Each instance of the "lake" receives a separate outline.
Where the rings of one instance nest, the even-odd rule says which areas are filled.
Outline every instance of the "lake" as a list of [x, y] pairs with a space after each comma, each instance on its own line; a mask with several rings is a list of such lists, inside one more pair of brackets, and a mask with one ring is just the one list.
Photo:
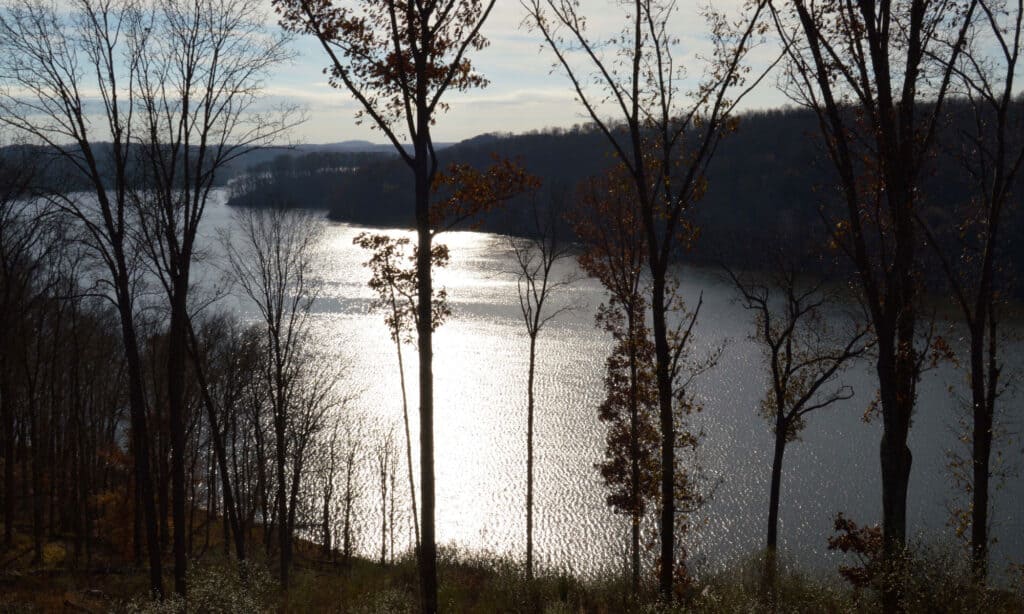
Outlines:
[[[446, 288], [454, 315], [435, 334], [435, 420], [438, 541], [467, 552], [506, 555], [522, 561], [525, 547], [525, 451], [528, 342], [519, 310], [512, 258], [506, 236], [474, 232], [452, 232], [438, 238], [451, 248], [451, 264], [437, 273], [435, 285]], [[603, 457], [604, 429], [595, 412], [603, 397], [604, 362], [611, 346], [609, 337], [594, 326], [594, 311], [605, 297], [598, 283], [584, 278], [554, 300], [576, 307], [550, 323], [538, 342], [536, 429], [535, 555], [539, 565], [583, 575], [626, 569], [628, 522], [605, 506], [605, 491], [595, 464]], [[717, 271], [682, 266], [679, 272], [683, 296], [693, 303], [701, 292], [704, 302], [696, 333], [697, 347], [726, 345], [718, 366], [694, 384], [705, 410], [692, 420], [706, 435], [698, 457], [717, 487], [683, 542], [698, 570], [712, 570], [764, 547], [773, 434], [756, 411], [767, 380], [760, 350], [749, 338], [752, 315], [735, 302], [735, 292]], [[868, 360], [851, 369], [844, 379], [856, 390], [854, 399], [811, 415], [801, 440], [788, 445], [783, 472], [779, 541], [782, 556], [807, 570], [833, 570], [842, 557], [826, 550], [834, 516], [839, 511], [861, 524], [879, 522], [881, 511], [879, 456], [880, 420], [866, 425], [861, 416], [876, 392], [872, 364]], [[372, 297], [365, 252], [351, 243], [364, 228], [329, 222], [319, 248], [316, 273], [323, 285], [310, 322], [316, 345], [328, 359], [345, 365], [346, 375], [339, 387], [356, 395], [345, 411], [371, 428], [365, 446], [363, 480], [375, 480], [371, 449], [386, 428], [393, 427], [400, 458], [398, 490], [400, 504], [407, 501], [397, 358], [381, 314], [367, 312]], [[948, 388], [963, 389], [967, 377], [949, 364], [925, 374], [909, 443], [914, 456], [908, 501], [909, 532], [929, 542], [953, 540], [948, 511], [957, 493], [946, 467], [947, 451], [956, 445], [957, 404]], [[1024, 549], [1023, 480], [1016, 474], [993, 497], [992, 570], [998, 573], [1010, 559], [1020, 563]], [[379, 553], [379, 496], [372, 485], [361, 501], [361, 550]], [[231, 215], [220, 192], [206, 212], [203, 234], [231, 226]], [[416, 367], [414, 347], [406, 346], [404, 352], [415, 443]], [[1018, 439], [1004, 445], [1006, 458], [1019, 465], [1022, 448]], [[1011, 365], [1020, 367], [1020, 341], [1004, 349]], [[1002, 400], [1004, 408], [1017, 408], [1020, 397], [1011, 390]], [[571, 260], [557, 274], [580, 274]], [[414, 236], [406, 230], [373, 230], [394, 235]], [[253, 316], [243, 302], [231, 307]]]

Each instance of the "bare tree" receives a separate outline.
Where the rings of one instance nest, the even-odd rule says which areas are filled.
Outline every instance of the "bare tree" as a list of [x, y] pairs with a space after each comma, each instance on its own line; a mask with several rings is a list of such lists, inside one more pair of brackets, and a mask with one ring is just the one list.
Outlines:
[[[85, 240], [104, 272], [99, 289], [107, 292], [118, 309], [129, 380], [131, 419], [131, 446], [144, 523], [150, 570], [150, 588], [155, 594], [163, 595], [155, 503], [151, 470], [142, 363], [136, 321], [136, 303], [139, 278], [137, 247], [132, 237], [135, 212], [129, 193], [132, 187], [131, 148], [137, 126], [132, 122], [137, 102], [131, 95], [135, 69], [143, 50], [142, 41], [145, 36], [144, 11], [135, 4], [122, 2], [97, 4], [89, 0], [78, 0], [71, 5], [71, 14], [58, 12], [56, 5], [31, 0], [6, 3], [0, 18], [0, 121], [50, 149], [69, 164], [89, 188], [91, 195], [51, 193], [49, 198], [80, 223], [87, 233]], [[87, 95], [94, 90], [100, 93], [97, 115], [88, 115], [87, 110], [93, 108]], [[99, 146], [109, 138], [109, 146]]]
[[135, 187], [143, 243], [167, 296], [169, 308], [169, 332], [166, 370], [172, 459], [175, 591], [185, 593], [185, 491], [184, 466], [185, 444], [185, 365], [188, 341], [188, 300], [196, 237], [208, 199], [217, 177], [231, 161], [261, 145], [269, 144], [291, 126], [291, 116], [257, 113], [263, 77], [288, 58], [287, 36], [267, 34], [261, 4], [253, 0], [161, 0], [145, 23], [132, 94], [138, 98], [141, 185]]
[[[301, 467], [294, 467], [290, 489], [286, 470], [291, 455], [299, 462], [301, 449], [289, 450], [289, 427], [305, 414], [305, 404], [316, 399], [304, 399], [301, 395], [318, 393], [303, 389], [302, 374], [308, 314], [317, 293], [318, 284], [311, 278], [314, 252], [323, 227], [310, 213], [280, 208], [241, 210], [234, 215], [238, 236], [224, 234], [223, 241], [229, 272], [241, 293], [253, 303], [260, 315], [267, 355], [261, 367], [266, 373], [271, 403], [275, 453], [276, 503], [280, 556], [280, 578], [283, 586], [287, 588], [292, 543], [290, 518], [294, 518], [294, 503], [288, 492], [297, 493]], [[293, 445], [305, 445], [297, 441]]]
[[[1, 104], [4, 122], [52, 148], [77, 171], [95, 193], [87, 199], [75, 194], [53, 194], [52, 199], [86, 228], [90, 245], [109, 275], [102, 281], [121, 311], [133, 391], [134, 444], [149, 535], [153, 535], [144, 403], [135, 318], [136, 249], [146, 249], [168, 296], [171, 334], [167, 368], [173, 480], [175, 590], [185, 592], [185, 510], [184, 365], [187, 335], [186, 306], [195, 233], [216, 174], [224, 164], [281, 131], [288, 121], [252, 113], [267, 68], [285, 59], [284, 37], [265, 34], [256, 3], [246, 0], [223, 0], [95, 3], [90, 0], [75, 1], [69, 14], [49, 3], [27, 0], [9, 4], [0, 25], [5, 40], [1, 75], [7, 87]], [[160, 593], [159, 551], [150, 544], [151, 584]]]
[[769, 589], [773, 586], [776, 573], [777, 534], [783, 458], [787, 444], [798, 439], [809, 414], [854, 397], [853, 389], [837, 380], [843, 371], [869, 349], [869, 329], [857, 323], [852, 315], [850, 325], [839, 329], [831, 323], [828, 311], [836, 302], [837, 296], [823, 288], [822, 283], [802, 282], [797, 278], [796, 267], [781, 263], [767, 279], [758, 280], [726, 270], [738, 292], [742, 306], [754, 314], [755, 331], [751, 338], [761, 346], [768, 369], [768, 390], [760, 405], [760, 414], [767, 419], [774, 436], [774, 449], [771, 473], [764, 585]]
[[[434, 223], [431, 217], [431, 190], [439, 168], [430, 129], [445, 106], [444, 97], [449, 90], [462, 91], [487, 84], [485, 78], [474, 70], [467, 53], [487, 44], [480, 31], [496, 0], [413, 0], [409, 2], [364, 0], [345, 7], [307, 0], [277, 0], [275, 4], [286, 27], [315, 36], [329, 59], [330, 83], [351, 93], [360, 104], [359, 118], [368, 118], [387, 138], [415, 176], [413, 205], [418, 240], [417, 289], [420, 415], [421, 533], [420, 571], [423, 611], [430, 614], [437, 611], [433, 414], [433, 326], [431, 318], [433, 299], [431, 260]], [[412, 142], [411, 152], [406, 148], [405, 138]]]
[[341, 518], [341, 551], [345, 565], [350, 564], [356, 546], [355, 526], [357, 522], [357, 503], [362, 496], [364, 483], [358, 479], [357, 472], [364, 458], [364, 430], [360, 421], [348, 420], [344, 424], [340, 446], [342, 481], [341, 499], [339, 503]]
[[[228, 460], [226, 437], [229, 431], [228, 422], [238, 410], [243, 391], [242, 375], [240, 365], [237, 323], [227, 316], [209, 318], [202, 323], [201, 332], [198, 336], [193, 325], [195, 317], [190, 315], [188, 348], [201, 398], [206, 414], [210, 440], [216, 466], [216, 471], [220, 479], [225, 521], [235, 545], [235, 554], [239, 561], [246, 560], [245, 535], [241, 502], [238, 498], [238, 484], [233, 485]], [[228, 540], [225, 535], [225, 548]]]
[[533, 578], [534, 541], [533, 532], [534, 492], [534, 452], [535, 380], [537, 341], [541, 332], [551, 320], [573, 307], [570, 303], [552, 309], [549, 300], [576, 280], [572, 274], [559, 276], [554, 273], [555, 266], [571, 257], [570, 244], [561, 242], [557, 233], [558, 217], [558, 207], [553, 196], [543, 209], [535, 192], [531, 199], [532, 226], [527, 237], [510, 237], [509, 246], [514, 256], [516, 267], [514, 271], [517, 281], [517, 289], [520, 311], [529, 341], [527, 389], [527, 403], [526, 548], [526, 576], [528, 580]]
[[676, 568], [676, 459], [677, 430], [675, 405], [678, 395], [672, 366], [682, 348], [672, 344], [669, 313], [681, 301], [671, 295], [670, 265], [695, 236], [687, 216], [706, 191], [705, 173], [720, 140], [736, 124], [730, 115], [747, 91], [743, 61], [761, 33], [760, 17], [766, 3], [754, 2], [736, 30], [730, 19], [709, 9], [705, 12], [712, 29], [713, 51], [698, 86], [690, 96], [681, 89], [682, 69], [674, 63], [673, 50], [677, 41], [671, 33], [676, 3], [657, 0], [636, 0], [626, 5], [627, 24], [621, 33], [604, 42], [586, 31], [587, 20], [578, 3], [570, 0], [525, 0], [529, 21], [541, 34], [573, 86], [577, 98], [610, 145], [626, 171], [646, 236], [648, 255], [646, 262], [651, 274], [651, 298], [661, 438], [661, 537], [659, 587], [664, 600], [672, 599], [673, 574]]
[[[36, 165], [29, 159], [27, 150], [20, 152], [11, 146], [7, 148], [0, 147], [0, 330], [11, 331], [16, 330], [19, 314], [24, 312], [38, 264], [33, 256], [39, 252], [38, 247], [45, 235], [34, 231], [37, 216], [29, 201]], [[4, 460], [3, 495], [4, 549], [13, 546], [13, 527], [15, 520], [15, 405], [14, 382], [10, 376], [15, 359], [13, 344], [5, 344], [0, 351], [0, 429], [3, 433], [0, 442]]]
[[[971, 414], [969, 432], [971, 451], [969, 461], [954, 455], [953, 463], [958, 468], [970, 467], [959, 476], [969, 487], [971, 502], [960, 523], [969, 525], [973, 572], [978, 582], [986, 580], [988, 565], [991, 462], [997, 427], [997, 401], [1005, 388], [1001, 343], [1002, 308], [1008, 282], [1003, 262], [1008, 240], [1003, 227], [1024, 157], [1024, 144], [1020, 137], [1021, 120], [1020, 100], [1013, 95], [1020, 56], [1024, 2], [979, 1], [979, 17], [968, 35], [960, 61], [953, 66], [955, 93], [964, 95], [970, 120], [952, 145], [973, 187], [972, 198], [954, 212], [958, 234], [928, 221], [925, 215], [915, 215], [941, 265], [969, 335], [968, 366]], [[961, 244], [960, 258], [947, 252], [949, 246]]]
[[[393, 429], [389, 429], [380, 439], [374, 449], [374, 453], [379, 477], [378, 485], [380, 497], [381, 528], [380, 555], [380, 564], [385, 565], [388, 560], [388, 550], [389, 520], [392, 538], [391, 545], [391, 555], [393, 559], [394, 508], [393, 504], [394, 494], [392, 489], [395, 463], [394, 438]], [[392, 504], [390, 512], [388, 508], [389, 495], [391, 496]]]
[[[917, 395], [917, 385], [927, 352], [920, 344], [919, 309], [920, 240], [916, 213], [919, 209], [921, 170], [933, 151], [934, 138], [954, 71], [967, 39], [977, 0], [914, 0], [906, 2], [814, 3], [796, 0], [773, 12], [779, 34], [788, 50], [788, 91], [794, 100], [816, 112], [827, 152], [837, 171], [837, 187], [846, 213], [827, 222], [834, 244], [843, 250], [855, 266], [860, 293], [868, 311], [876, 341], [879, 394], [883, 425], [881, 451], [884, 553], [890, 562], [904, 549], [907, 529], [906, 502], [912, 458], [907, 442]], [[890, 612], [897, 607], [900, 592], [898, 582], [884, 591], [884, 606]]]

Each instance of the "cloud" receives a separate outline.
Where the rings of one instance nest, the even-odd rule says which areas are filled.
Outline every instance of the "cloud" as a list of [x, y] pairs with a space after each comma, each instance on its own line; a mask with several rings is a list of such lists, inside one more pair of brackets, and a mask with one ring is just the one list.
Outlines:
[[[449, 93], [445, 98], [451, 110], [439, 119], [433, 133], [438, 141], [453, 141], [492, 131], [524, 131], [536, 128], [571, 125], [586, 120], [582, 106], [576, 101], [570, 83], [560, 69], [552, 69], [555, 58], [551, 52], [543, 48], [541, 35], [525, 25], [526, 9], [515, 0], [499, 0], [483, 30], [491, 45], [471, 56], [476, 68], [490, 80], [491, 86], [481, 90]], [[359, 138], [383, 142], [382, 134], [354, 123], [359, 104], [346, 92], [328, 87], [323, 70], [328, 60], [313, 37], [303, 36], [293, 43], [299, 55], [294, 64], [280, 71], [269, 84], [268, 94], [278, 99], [290, 99], [309, 108], [310, 120], [300, 131], [307, 140], [323, 142]], [[707, 24], [700, 14], [700, 2], [684, 2], [672, 20], [673, 33], [679, 40], [674, 53], [678, 65], [687, 67], [687, 79], [683, 84], [683, 90], [690, 88], [703, 72], [703, 62], [698, 58], [710, 54], [711, 48]], [[580, 9], [587, 17], [587, 32], [598, 39], [607, 39], [622, 30], [628, 8], [615, 0], [581, 0]], [[765, 108], [782, 104], [786, 99], [774, 89], [775, 78], [768, 78], [744, 103], [744, 108]], [[751, 55], [754, 72], [774, 60], [775, 46], [756, 48]], [[715, 0], [713, 8], [736, 17], [746, 0]]]

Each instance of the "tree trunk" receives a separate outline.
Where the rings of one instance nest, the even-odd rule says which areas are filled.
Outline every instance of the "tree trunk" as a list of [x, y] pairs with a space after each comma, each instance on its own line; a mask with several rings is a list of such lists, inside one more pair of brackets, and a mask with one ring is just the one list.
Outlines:
[[771, 476], [766, 551], [765, 570], [763, 582], [765, 590], [770, 590], [774, 586], [777, 570], [777, 537], [782, 467], [786, 441], [786, 433], [788, 426], [785, 420], [779, 419], [776, 426], [774, 451]]
[[[987, 575], [988, 549], [988, 524], [990, 461], [993, 436], [993, 418], [991, 402], [987, 394], [984, 354], [985, 330], [983, 320], [979, 326], [972, 327], [971, 336], [971, 378], [973, 421], [972, 436], [972, 479], [971, 532], [971, 565], [974, 578], [982, 583]], [[987, 377], [991, 378], [995, 375], [990, 372]]]
[[160, 546], [157, 530], [157, 515], [150, 464], [149, 446], [145, 399], [143, 388], [142, 364], [130, 305], [126, 297], [130, 297], [127, 274], [122, 274], [118, 280], [118, 304], [128, 369], [129, 391], [129, 406], [131, 417], [132, 447], [134, 454], [136, 482], [138, 486], [150, 569], [150, 590], [161, 599], [164, 595], [162, 580], [162, 568]]
[[889, 360], [880, 356], [879, 377], [883, 409], [887, 406], [892, 409], [883, 413], [885, 426], [880, 447], [880, 456], [882, 472], [884, 538], [886, 555], [898, 554], [905, 543], [906, 531], [906, 501], [912, 457], [906, 443], [908, 433], [901, 418], [904, 413], [908, 415], [914, 403], [906, 399], [900, 400], [895, 378], [885, 367]]
[[330, 519], [330, 512], [331, 494], [328, 489], [324, 494], [324, 499], [322, 511], [323, 550], [323, 555], [327, 561], [331, 561], [333, 551]]
[[[420, 542], [420, 535], [412, 456], [407, 394], [404, 372], [404, 362], [401, 347], [401, 338], [396, 336], [395, 340], [398, 360], [403, 411], [403, 418], [406, 446], [406, 455], [411, 506], [415, 542], [414, 546], [416, 555], [419, 556]], [[396, 323], [398, 312], [394, 297], [392, 293], [392, 308]]]
[[527, 476], [526, 509], [526, 574], [527, 580], [532, 580], [533, 576], [533, 512], [534, 490], [534, 406], [535, 402], [534, 393], [536, 342], [536, 328], [530, 336], [528, 383], [527, 432]]
[[[285, 434], [286, 424], [282, 409], [278, 408], [275, 412], [275, 434], [277, 442], [276, 466], [277, 476], [277, 517], [280, 557], [280, 580], [283, 588], [288, 589], [288, 575], [290, 563], [290, 537], [288, 533], [287, 510], [287, 487], [285, 467], [286, 463], [286, 439]], [[282, 394], [279, 389], [278, 395]]]
[[[906, 505], [912, 456], [906, 443], [909, 423], [903, 416], [909, 417], [914, 401], [908, 394], [905, 382], [898, 379], [895, 366], [898, 359], [893, 351], [892, 344], [880, 335], [879, 347], [878, 371], [883, 412], [884, 428], [880, 446], [881, 473], [883, 497], [883, 550], [888, 572], [894, 574], [898, 571], [897, 566], [905, 548], [906, 532]], [[883, 588], [883, 609], [887, 612], [899, 611], [902, 592], [902, 579], [893, 574]]]
[[[244, 532], [241, 527], [241, 509], [236, 503], [231, 483], [227, 461], [223, 435], [217, 423], [216, 409], [210, 394], [203, 367], [199, 358], [198, 342], [189, 323], [189, 338], [193, 353], [192, 357], [195, 371], [206, 410], [217, 467], [221, 478], [225, 516], [225, 538], [228, 534], [227, 530], [230, 523], [230, 529], [234, 536], [236, 555], [239, 561], [245, 560]], [[229, 547], [225, 539], [225, 548]]]
[[638, 333], [633, 309], [631, 305], [627, 313], [629, 341], [630, 397], [629, 401], [630, 421], [630, 459], [631, 549], [631, 585], [633, 594], [638, 596], [640, 589], [640, 532], [642, 516], [639, 427], [639, 394], [637, 348], [637, 337]]
[[[418, 244], [417, 260], [418, 290], [418, 337], [419, 359], [421, 487], [422, 538], [420, 564], [423, 614], [435, 614], [437, 610], [437, 589], [435, 509], [434, 443], [433, 422], [434, 416], [432, 362], [433, 357], [432, 340], [433, 325], [432, 316], [432, 264], [431, 260], [432, 238], [429, 213], [430, 193], [430, 173], [427, 148], [429, 136], [429, 118], [424, 107], [419, 123], [419, 137], [416, 142], [415, 173], [415, 198]], [[418, 87], [425, 88], [422, 79], [417, 79]]]
[[[3, 540], [5, 549], [9, 549], [13, 544], [13, 536], [15, 489], [14, 480], [15, 450], [15, 427], [13, 402], [9, 395], [8, 389], [0, 390], [0, 429], [2, 433], [4, 456], [4, 535]], [[1, 377], [7, 372], [0, 372]]]
[[353, 501], [354, 500], [352, 479], [354, 460], [353, 454], [349, 453], [349, 457], [346, 460], [346, 485], [343, 516], [343, 533], [342, 537], [343, 543], [342, 547], [344, 562], [347, 565], [351, 563], [352, 547], [352, 529], [351, 525]]
[[171, 302], [170, 326], [168, 342], [167, 373], [168, 413], [171, 445], [171, 499], [173, 530], [174, 591], [183, 597], [186, 593], [186, 508], [185, 466], [184, 383], [186, 327], [186, 296], [185, 289], [180, 279], [175, 279]]
[[31, 387], [29, 393], [28, 419], [29, 427], [29, 436], [31, 441], [30, 460], [31, 499], [33, 547], [33, 564], [41, 564], [43, 560], [43, 510], [42, 465], [43, 445], [40, 440], [39, 411], [35, 401], [36, 391]]
[[387, 550], [387, 528], [388, 524], [387, 507], [387, 468], [388, 457], [385, 449], [380, 461], [380, 480], [381, 510], [381, 534], [380, 565], [382, 566], [386, 564]]
[[675, 502], [674, 498], [675, 464], [675, 435], [670, 366], [670, 351], [667, 334], [665, 295], [665, 281], [666, 269], [665, 265], [655, 265], [652, 259], [652, 303], [653, 329], [655, 341], [656, 375], [658, 392], [661, 439], [661, 514], [660, 523], [661, 537], [659, 583], [659, 591], [664, 601], [671, 601], [673, 597], [673, 583], [675, 544]]

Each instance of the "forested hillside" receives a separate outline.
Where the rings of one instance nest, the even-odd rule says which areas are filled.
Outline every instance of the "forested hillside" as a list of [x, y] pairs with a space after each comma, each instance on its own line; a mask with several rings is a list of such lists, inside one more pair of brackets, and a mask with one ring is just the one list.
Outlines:
[[[763, 263], [766, 250], [798, 255], [821, 252], [830, 267], [847, 265], [843, 258], [828, 258], [821, 208], [836, 206], [833, 172], [822, 149], [815, 115], [802, 109], [781, 109], [743, 114], [737, 130], [722, 141], [709, 170], [707, 194], [691, 213], [693, 222], [700, 228], [700, 238], [686, 258], [701, 262], [725, 262], [750, 267]], [[411, 226], [413, 221], [408, 201], [411, 184], [403, 162], [392, 154], [335, 154], [289, 152], [253, 167], [251, 174], [233, 182], [231, 204], [249, 206], [276, 204], [329, 210], [331, 219], [369, 225]], [[592, 125], [578, 125], [568, 129], [546, 129], [516, 135], [496, 133], [471, 138], [439, 152], [442, 167], [455, 162], [484, 167], [496, 156], [518, 160], [528, 171], [542, 179], [541, 199], [567, 212], [572, 209], [580, 182], [601, 174], [615, 163], [606, 139]], [[970, 189], [954, 152], [942, 149], [933, 158], [922, 183], [927, 194], [925, 216], [934, 221], [952, 219], [952, 209], [964, 202]], [[477, 221], [482, 230], [513, 234], [528, 233], [529, 225], [524, 219], [526, 198], [519, 199]], [[1024, 267], [1024, 250], [1018, 247], [1024, 226], [1019, 209], [1013, 209], [1008, 219], [1010, 259], [1016, 271]], [[945, 132], [951, 136], [960, 124], [971, 120], [962, 104], [952, 104]], [[954, 228], [947, 240], [958, 240]], [[562, 231], [570, 233], [567, 222]]]

